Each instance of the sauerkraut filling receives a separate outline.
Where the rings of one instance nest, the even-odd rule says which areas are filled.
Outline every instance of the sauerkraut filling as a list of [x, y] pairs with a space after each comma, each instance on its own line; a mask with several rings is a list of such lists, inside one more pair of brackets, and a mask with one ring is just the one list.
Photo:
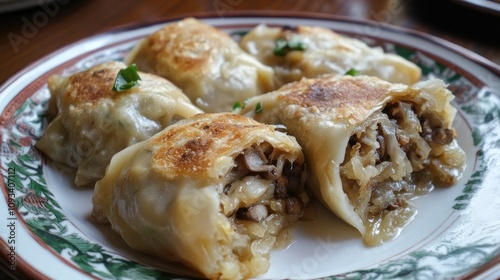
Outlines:
[[286, 229], [296, 222], [303, 214], [305, 206], [309, 203], [309, 197], [304, 190], [304, 168], [302, 164], [286, 159], [284, 153], [274, 148], [266, 141], [246, 149], [235, 158], [236, 165], [226, 177], [225, 184], [221, 189], [221, 206], [223, 214], [231, 221], [235, 234], [233, 245], [233, 252], [243, 265], [243, 271], [249, 269], [259, 274], [268, 270], [269, 266], [268, 258], [271, 249], [285, 246], [290, 243], [291, 239]]
[[398, 102], [387, 105], [383, 110], [376, 112], [361, 126], [352, 135], [347, 146], [345, 158], [340, 168], [340, 172], [344, 190], [358, 215], [362, 218], [366, 228], [365, 240], [368, 244], [373, 245], [392, 239], [397, 236], [402, 227], [409, 222], [417, 212], [410, 202], [412, 198], [429, 193], [435, 185], [452, 184], [460, 177], [464, 169], [465, 154], [456, 143], [454, 130], [448, 128], [442, 119], [436, 113], [423, 111], [411, 102]]

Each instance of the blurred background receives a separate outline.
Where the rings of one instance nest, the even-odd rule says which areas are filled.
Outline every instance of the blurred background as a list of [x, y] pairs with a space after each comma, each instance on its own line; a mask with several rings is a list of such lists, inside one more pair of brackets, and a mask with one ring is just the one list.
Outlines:
[[[492, 61], [498, 65], [500, 61], [500, 3], [488, 0], [443, 0], [439, 1], [423, 0], [290, 0], [279, 1], [259, 0], [168, 0], [121, 1], [115, 0], [100, 1], [94, 0], [81, 1], [75, 0], [9, 0], [0, 2], [0, 84], [6, 81], [9, 77], [29, 64], [66, 45], [93, 35], [126, 25], [152, 22], [171, 17], [180, 17], [196, 13], [211, 13], [216, 16], [223, 16], [234, 12], [255, 11], [308, 12], [342, 16], [385, 23], [431, 34], [466, 48]], [[478, 4], [483, 2], [489, 5]]]

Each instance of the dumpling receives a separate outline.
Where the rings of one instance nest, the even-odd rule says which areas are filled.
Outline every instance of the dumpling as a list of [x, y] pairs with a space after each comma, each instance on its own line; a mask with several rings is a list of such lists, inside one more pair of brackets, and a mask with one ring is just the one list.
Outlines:
[[316, 197], [338, 216], [359, 230], [367, 245], [375, 245], [394, 238], [416, 213], [411, 198], [430, 192], [434, 185], [451, 185], [459, 179], [465, 167], [465, 154], [456, 141], [456, 132], [451, 126], [457, 110], [449, 104], [453, 96], [442, 81], [437, 79], [419, 82], [411, 86], [387, 82], [375, 77], [326, 75], [320, 78], [303, 80], [286, 85], [274, 92], [251, 99], [240, 113], [265, 123], [285, 125], [290, 135], [294, 135], [304, 151], [308, 168], [308, 183]]
[[361, 40], [340, 35], [328, 29], [320, 27], [300, 26], [293, 29], [287, 28], [269, 27], [265, 25], [259, 25], [242, 38], [240, 45], [244, 50], [256, 57], [261, 62], [274, 68], [277, 76], [285, 83], [299, 80], [303, 77], [312, 78], [318, 77], [323, 74], [344, 74], [353, 69], [364, 75], [375, 76], [388, 81], [408, 84], [412, 84], [420, 80], [421, 70], [417, 65], [395, 54], [386, 53], [379, 47], [370, 47]]
[[130, 53], [126, 59], [127, 63], [134, 63], [138, 65], [139, 69], [165, 77], [182, 89], [194, 104], [206, 112], [221, 112], [230, 111], [235, 102], [276, 89], [273, 69], [262, 64], [256, 59], [243, 51], [229, 35], [211, 26], [205, 24], [193, 18], [188, 18], [183, 20], [169, 24], [142, 40]]
[[48, 85], [51, 95], [49, 103], [49, 117], [53, 118], [35, 146], [54, 161], [76, 169], [75, 185], [82, 186], [91, 184], [103, 177], [107, 165], [115, 153], [130, 145], [146, 139], [177, 120], [189, 117], [202, 111], [193, 105], [180, 89], [163, 78], [149, 74], [138, 72], [141, 79], [138, 86], [122, 92], [113, 91], [113, 85], [119, 71], [127, 66], [121, 62], [112, 61], [97, 65], [84, 71], [67, 76], [54, 75], [49, 78]]
[[110, 222], [113, 228], [133, 248], [168, 261], [180, 261], [211, 279], [235, 279], [248, 278], [266, 272], [269, 267], [269, 252], [274, 247], [287, 244], [291, 239], [286, 229], [298, 220], [310, 199], [304, 189], [304, 158], [300, 147], [294, 138], [277, 130], [272, 126], [259, 123], [249, 118], [229, 113], [199, 114], [174, 124], [147, 140], [129, 147], [114, 156], [103, 179], [97, 182], [94, 190], [92, 215], [99, 222]]

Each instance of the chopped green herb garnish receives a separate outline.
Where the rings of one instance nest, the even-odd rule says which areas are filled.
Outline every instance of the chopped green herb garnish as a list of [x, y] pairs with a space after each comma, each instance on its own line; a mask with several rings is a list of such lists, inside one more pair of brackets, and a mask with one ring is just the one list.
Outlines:
[[252, 97], [249, 97], [245, 99], [243, 104], [243, 108], [247, 105], [251, 98]]
[[237, 110], [243, 109], [245, 108], [249, 101], [250, 101], [251, 97], [246, 98], [243, 102], [243, 104], [242, 104], [238, 101], [236, 101], [233, 105], [232, 112], [239, 111]]
[[273, 50], [274, 55], [284, 56], [286, 53], [286, 48], [288, 45], [287, 41], [286, 41], [282, 39], [278, 39], [276, 42], [274, 52]]
[[359, 71], [355, 70], [357, 69], [352, 68], [346, 72], [345, 75], [356, 76], [360, 74]]
[[293, 36], [288, 42], [288, 47], [292, 50], [298, 50], [302, 51], [306, 49], [307, 47], [300, 37], [301, 36]]
[[263, 107], [262, 102], [259, 102], [256, 104], [255, 111], [257, 114], [262, 112], [263, 111]]
[[238, 101], [236, 101], [233, 106], [233, 111], [237, 110], [242, 108], [241, 103]]
[[307, 45], [303, 42], [300, 36], [294, 36], [289, 40], [287, 41], [282, 39], [278, 39], [276, 42], [274, 52], [273, 50], [274, 55], [282, 56], [286, 55], [286, 53], [290, 51], [295, 50], [303, 51], [307, 49]]
[[138, 85], [138, 81], [141, 80], [140, 75], [139, 77], [138, 72], [137, 65], [133, 64], [125, 68], [120, 70], [118, 73], [113, 86], [113, 91], [125, 91], [130, 89], [133, 87]]

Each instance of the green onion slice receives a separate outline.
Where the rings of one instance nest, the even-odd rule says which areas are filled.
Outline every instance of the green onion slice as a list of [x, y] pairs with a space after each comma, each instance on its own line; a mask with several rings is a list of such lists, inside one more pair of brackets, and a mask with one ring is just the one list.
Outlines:
[[274, 51], [273, 52], [274, 54], [279, 56], [283, 56], [286, 54], [286, 50], [285, 50], [288, 45], [286, 41], [282, 39], [278, 39], [276, 42]]
[[251, 98], [252, 97], [249, 97], [244, 100], [243, 108], [247, 105]]
[[281, 38], [276, 41], [275, 46], [273, 53], [278, 56], [282, 56], [286, 55], [287, 52], [295, 50], [302, 51], [306, 50], [307, 49], [307, 45], [303, 42], [301, 37], [297, 35], [296, 35], [291, 38], [291, 39], [287, 41], [282, 39]]
[[292, 50], [298, 50], [302, 51], [306, 50], [307, 46], [306, 45], [302, 40], [300, 36], [293, 36], [288, 42], [288, 47]]
[[120, 70], [118, 73], [113, 86], [113, 91], [125, 91], [130, 89], [138, 85], [138, 81], [141, 80], [140, 75], [139, 77], [138, 72], [137, 65], [133, 64], [125, 68]]
[[262, 102], [259, 102], [256, 104], [255, 111], [257, 114], [262, 112], [263, 111], [263, 107]]
[[242, 108], [241, 103], [238, 101], [236, 101], [233, 106], [233, 109], [231, 110], [235, 111]]
[[345, 75], [356, 76], [360, 74], [359, 71], [355, 70], [357, 69], [352, 68], [346, 72]]

